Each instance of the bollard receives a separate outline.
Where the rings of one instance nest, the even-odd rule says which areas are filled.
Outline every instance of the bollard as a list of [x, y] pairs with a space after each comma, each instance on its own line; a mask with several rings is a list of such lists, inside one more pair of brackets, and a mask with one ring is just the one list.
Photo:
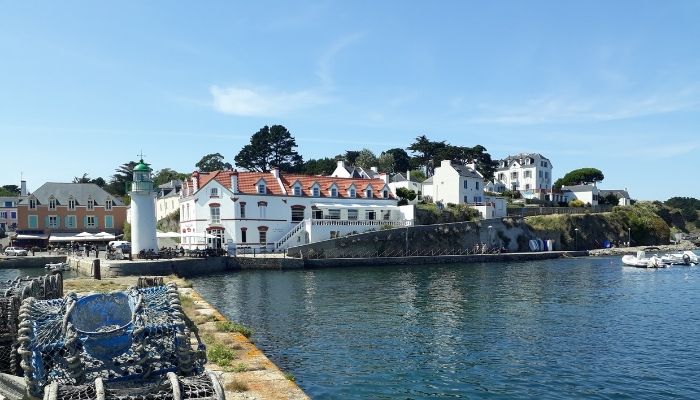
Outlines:
[[101, 280], [100, 259], [95, 259], [94, 261], [93, 259], [93, 263], [92, 270], [94, 279], [99, 280]]

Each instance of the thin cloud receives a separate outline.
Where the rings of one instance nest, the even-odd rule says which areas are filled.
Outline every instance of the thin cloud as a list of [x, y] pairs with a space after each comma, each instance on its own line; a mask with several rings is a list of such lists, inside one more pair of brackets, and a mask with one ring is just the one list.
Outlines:
[[282, 92], [269, 89], [240, 86], [221, 87], [214, 85], [209, 88], [213, 99], [212, 104], [215, 110], [227, 114], [242, 116], [274, 116], [329, 103], [332, 99], [327, 95], [317, 90], [305, 90], [294, 92]]
[[346, 48], [361, 39], [365, 35], [362, 33], [352, 33], [335, 40], [328, 49], [322, 55], [319, 60], [316, 74], [320, 79], [322, 87], [329, 89], [333, 87], [333, 78], [331, 73], [331, 69], [334, 61], [338, 54]]

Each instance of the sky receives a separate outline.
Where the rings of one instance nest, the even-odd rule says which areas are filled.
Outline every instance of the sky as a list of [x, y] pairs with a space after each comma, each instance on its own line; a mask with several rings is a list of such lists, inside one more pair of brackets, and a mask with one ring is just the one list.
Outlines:
[[3, 149], [0, 185], [17, 184], [24, 177], [31, 192], [46, 181], [68, 182], [84, 174], [109, 180], [116, 167], [143, 154], [155, 170], [167, 168], [190, 173], [205, 154], [220, 152], [229, 162], [261, 127], [280, 123], [290, 130], [304, 159], [326, 157], [368, 147], [378, 155], [386, 149], [409, 146], [419, 135], [461, 146], [483, 145], [495, 159], [522, 152], [538, 152], [551, 160], [555, 179], [576, 168], [591, 167], [602, 170], [606, 179], [598, 185], [606, 189], [627, 189], [634, 200], [664, 200], [676, 195], [700, 198], [697, 161], [700, 150], [700, 1], [422, 1], [259, 1], [245, 2], [125, 1], [111, 2], [67, 1], [0, 1], [0, 139]]

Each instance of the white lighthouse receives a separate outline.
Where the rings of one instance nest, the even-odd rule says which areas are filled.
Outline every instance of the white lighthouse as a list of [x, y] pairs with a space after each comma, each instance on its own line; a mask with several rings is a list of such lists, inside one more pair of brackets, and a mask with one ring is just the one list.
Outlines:
[[137, 255], [142, 249], [147, 251], [151, 249], [157, 251], [155, 200], [156, 195], [151, 177], [152, 168], [140, 158], [140, 162], [133, 168], [133, 181], [128, 183], [127, 189], [131, 200], [131, 251], [132, 255]]

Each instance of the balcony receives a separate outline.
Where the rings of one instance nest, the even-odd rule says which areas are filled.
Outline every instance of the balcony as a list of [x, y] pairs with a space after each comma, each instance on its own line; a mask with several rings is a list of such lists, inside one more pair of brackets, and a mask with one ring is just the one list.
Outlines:
[[133, 182], [127, 182], [126, 185], [126, 191], [129, 192], [135, 191], [146, 192], [153, 192], [154, 188], [153, 186], [153, 182], [149, 181], [137, 181]]

